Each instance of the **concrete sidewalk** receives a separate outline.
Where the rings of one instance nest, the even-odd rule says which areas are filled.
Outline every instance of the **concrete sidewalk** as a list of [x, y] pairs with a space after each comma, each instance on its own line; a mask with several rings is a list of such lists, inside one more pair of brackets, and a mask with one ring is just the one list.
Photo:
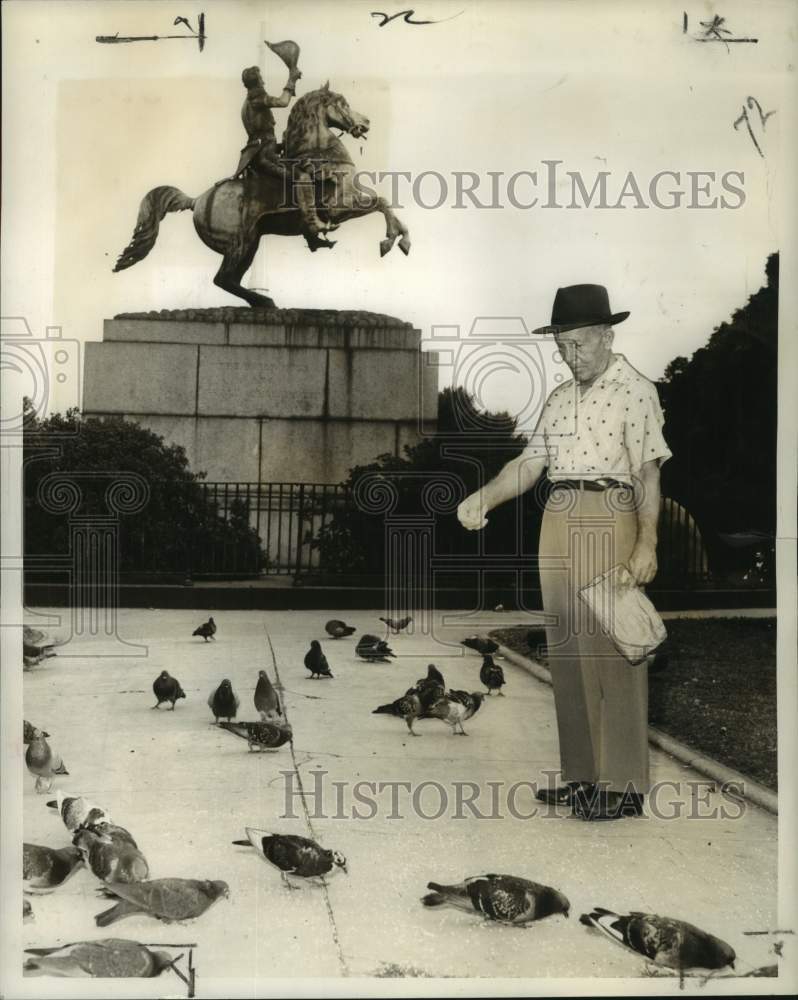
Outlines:
[[[479, 690], [480, 657], [462, 649], [456, 640], [475, 631], [474, 617], [447, 612], [435, 620], [435, 637], [405, 634], [390, 640], [399, 657], [390, 664], [366, 664], [354, 656], [354, 639], [330, 641], [322, 629], [327, 618], [343, 617], [361, 632], [385, 633], [374, 612], [219, 612], [217, 641], [205, 643], [190, 633], [206, 616], [203, 612], [122, 610], [119, 614], [119, 636], [145, 647], [140, 657], [95, 656], [92, 643], [74, 641], [24, 676], [25, 718], [49, 731], [71, 774], [56, 781], [66, 794], [87, 794], [133, 833], [149, 862], [152, 878], [176, 876], [227, 880], [232, 896], [183, 927], [132, 916], [111, 927], [112, 934], [147, 942], [196, 942], [197, 996], [253, 994], [264, 979], [284, 976], [629, 977], [645, 975], [645, 962], [578, 924], [578, 915], [593, 906], [651, 911], [688, 920], [727, 940], [739, 954], [737, 972], [774, 962], [771, 937], [744, 933], [776, 928], [777, 819], [753, 806], [723, 798], [699, 775], [658, 752], [651, 752], [654, 782], [673, 782], [657, 795], [660, 814], [682, 810], [681, 819], [650, 816], [605, 824], [586, 824], [562, 811], [525, 818], [536, 806], [529, 782], [544, 784], [559, 760], [551, 689], [507, 662], [505, 697], [490, 699], [466, 727], [468, 738], [454, 738], [443, 724], [430, 720], [416, 724], [423, 738], [411, 739], [402, 720], [371, 714], [373, 707], [398, 697], [435, 661], [450, 687]], [[571, 920], [556, 916], [523, 930], [484, 924], [478, 917], [450, 909], [427, 910], [418, 903], [430, 879], [447, 883], [490, 871], [511, 873], [556, 886], [572, 901]], [[239, 719], [254, 719], [253, 690], [261, 667], [281, 683], [295, 743], [273, 753], [249, 754], [243, 741], [213, 727], [206, 700], [211, 689], [228, 676], [241, 699]], [[247, 825], [312, 836], [347, 855], [350, 872], [295, 892], [283, 890], [278, 874], [248, 849], [231, 846]], [[92, 920], [106, 905], [91, 874], [83, 870], [57, 892], [33, 901], [36, 921], [24, 927], [25, 947], [107, 936]], [[58, 847], [70, 843], [61, 821], [25, 775], [24, 828], [26, 841]], [[178, 677], [188, 697], [174, 711], [153, 711], [152, 681], [163, 668]], [[311, 638], [320, 638], [336, 679], [311, 681], [302, 663]], [[169, 984], [143, 983], [139, 995], [178, 994], [182, 986], [173, 976]], [[476, 818], [457, 798], [459, 787], [483, 814], [498, 810], [502, 818]], [[359, 782], [410, 784], [360, 788], [360, 803], [353, 787]], [[508, 616], [486, 615], [498, 625]], [[31, 978], [31, 996], [42, 982]]]

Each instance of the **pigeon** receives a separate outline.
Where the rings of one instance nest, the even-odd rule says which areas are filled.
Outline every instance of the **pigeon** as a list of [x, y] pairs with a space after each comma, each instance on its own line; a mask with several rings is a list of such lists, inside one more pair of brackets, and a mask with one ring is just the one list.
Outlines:
[[475, 635], [462, 640], [461, 644], [483, 655], [492, 655], [498, 652], [499, 648], [498, 644], [492, 640], [478, 635]]
[[292, 727], [283, 720], [273, 721], [243, 722], [223, 722], [219, 724], [221, 728], [247, 741], [249, 750], [258, 749], [277, 749], [292, 740]]
[[445, 681], [442, 674], [433, 664], [429, 664], [427, 676], [416, 681], [415, 687], [411, 691], [417, 695], [421, 703], [422, 717], [428, 717], [429, 710], [433, 704], [445, 695]]
[[276, 716], [279, 717], [283, 715], [279, 697], [270, 680], [265, 670], [260, 670], [254, 696], [254, 704], [261, 717], [265, 721]]
[[489, 874], [467, 878], [457, 885], [443, 885], [429, 881], [427, 888], [433, 890], [422, 898], [422, 903], [429, 907], [447, 905], [484, 915], [487, 919], [515, 925], [523, 925], [558, 913], [569, 917], [570, 904], [568, 899], [556, 889], [515, 876], [502, 874]]
[[23, 626], [23, 652], [24, 656], [39, 662], [43, 659], [50, 657], [56, 656], [54, 648], [62, 643], [55, 640], [39, 630], [33, 629], [27, 626]]
[[72, 846], [59, 849], [25, 843], [23, 843], [23, 883], [26, 891], [35, 890], [49, 892], [61, 885], [84, 863], [80, 850]]
[[399, 633], [409, 625], [413, 620], [411, 616], [407, 616], [397, 620], [385, 617], [380, 617], [379, 620], [383, 622], [395, 633]]
[[23, 972], [75, 978], [154, 978], [175, 964], [183, 955], [174, 958], [165, 951], [151, 951], [147, 946], [131, 940], [110, 938], [91, 941], [78, 942], [50, 948], [33, 948], [25, 949], [26, 954], [36, 956], [27, 960], [23, 966]]
[[501, 697], [501, 688], [505, 683], [504, 673], [502, 667], [494, 662], [492, 656], [487, 655], [483, 658], [483, 662], [480, 672], [480, 680], [488, 690], [489, 696], [495, 689]]
[[34, 739], [37, 732], [43, 737], [49, 737], [50, 734], [34, 726], [26, 720], [23, 720], [23, 744], [29, 744]]
[[343, 621], [337, 620], [330, 620], [325, 625], [326, 632], [334, 639], [338, 639], [347, 637], [356, 631], [355, 627], [346, 625]]
[[463, 722], [471, 718], [480, 708], [485, 697], [482, 693], [476, 692], [470, 694], [464, 691], [452, 690], [433, 704], [430, 708], [428, 713], [430, 717], [441, 719], [451, 727], [453, 735], [467, 735], [463, 727]]
[[36, 777], [35, 789], [37, 793], [51, 790], [54, 775], [65, 775], [69, 774], [60, 756], [52, 750], [41, 730], [34, 727], [27, 749], [25, 758], [27, 767], [30, 773]]
[[74, 836], [73, 843], [78, 848], [85, 863], [96, 877], [106, 883], [137, 883], [147, 879], [149, 875], [148, 864], [129, 832], [112, 824], [105, 824], [96, 828], [80, 828]]
[[208, 699], [208, 704], [215, 718], [217, 725], [220, 717], [224, 717], [229, 722], [236, 716], [240, 701], [233, 689], [229, 679], [224, 679], [218, 687], [211, 692]]
[[176, 678], [174, 678], [165, 670], [153, 681], [153, 691], [157, 699], [156, 705], [151, 708], [158, 709], [161, 703], [168, 701], [171, 702], [171, 710], [174, 711], [176, 701], [181, 698], [185, 699], [185, 693]]
[[323, 877], [338, 867], [347, 873], [346, 858], [337, 851], [325, 849], [311, 839], [296, 835], [274, 834], [267, 831], [253, 828], [244, 828], [248, 839], [233, 841], [234, 846], [252, 846], [268, 862], [279, 870], [284, 884], [289, 888], [293, 888], [287, 877], [289, 875], [300, 878]]
[[386, 642], [378, 637], [370, 634], [365, 634], [358, 640], [355, 653], [368, 662], [389, 662], [389, 657], [395, 657], [395, 655]]
[[129, 915], [142, 913], [167, 922], [193, 919], [201, 915], [221, 897], [229, 898], [229, 887], [226, 882], [177, 878], [165, 878], [122, 885], [115, 883], [104, 886], [105, 894], [118, 897], [118, 902], [109, 909], [95, 916], [95, 924], [101, 928]]
[[22, 906], [23, 923], [33, 922], [35, 918], [33, 910], [30, 901], [24, 898], [23, 897]]
[[59, 789], [56, 800], [47, 803], [48, 807], [58, 810], [67, 829], [74, 834], [80, 827], [111, 823], [111, 818], [106, 810], [83, 797], [65, 796]]
[[321, 676], [333, 678], [334, 676], [330, 670], [328, 662], [322, 651], [320, 644], [317, 640], [312, 640], [310, 648], [306, 654], [304, 660], [305, 667], [310, 671], [311, 679]]
[[194, 636], [202, 636], [206, 643], [210, 637], [215, 640], [216, 626], [213, 618], [211, 616], [208, 621], [200, 625], [192, 634]]
[[372, 714], [388, 714], [405, 720], [411, 736], [418, 736], [422, 735], [413, 730], [413, 722], [422, 714], [422, 705], [418, 694], [411, 688], [404, 696], [389, 704], [382, 705], [375, 709]]
[[729, 966], [733, 969], [736, 956], [734, 950], [727, 943], [687, 922], [681, 920], [633, 911], [622, 915], [596, 906], [591, 912], [580, 916], [580, 923], [601, 931], [612, 940], [638, 953], [656, 964], [681, 971], [694, 968], [719, 969]]

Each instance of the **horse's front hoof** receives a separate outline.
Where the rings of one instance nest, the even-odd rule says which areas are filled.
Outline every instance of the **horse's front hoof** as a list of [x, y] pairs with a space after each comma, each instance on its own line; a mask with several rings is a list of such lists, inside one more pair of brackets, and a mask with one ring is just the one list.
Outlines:
[[394, 238], [384, 238], [380, 243], [380, 256], [383, 257], [393, 248]]
[[405, 255], [409, 254], [411, 246], [411, 242], [409, 237], [403, 236], [400, 240], [398, 245], [400, 249]]

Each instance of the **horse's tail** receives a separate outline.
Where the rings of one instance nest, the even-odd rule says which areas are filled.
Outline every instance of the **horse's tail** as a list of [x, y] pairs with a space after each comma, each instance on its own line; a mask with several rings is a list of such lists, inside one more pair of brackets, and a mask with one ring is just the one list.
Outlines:
[[159, 230], [159, 223], [167, 213], [194, 208], [195, 200], [173, 186], [160, 186], [150, 191], [142, 200], [134, 233], [129, 243], [120, 255], [113, 269], [115, 273], [129, 267], [146, 257], [156, 242]]

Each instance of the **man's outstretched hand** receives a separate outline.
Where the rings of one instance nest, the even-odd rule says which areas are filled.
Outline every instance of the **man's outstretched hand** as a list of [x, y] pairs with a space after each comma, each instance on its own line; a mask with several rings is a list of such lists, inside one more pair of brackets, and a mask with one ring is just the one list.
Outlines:
[[457, 512], [458, 518], [462, 526], [468, 530], [478, 530], [484, 527], [488, 522], [485, 513], [484, 502], [480, 491], [470, 494], [458, 507]]

